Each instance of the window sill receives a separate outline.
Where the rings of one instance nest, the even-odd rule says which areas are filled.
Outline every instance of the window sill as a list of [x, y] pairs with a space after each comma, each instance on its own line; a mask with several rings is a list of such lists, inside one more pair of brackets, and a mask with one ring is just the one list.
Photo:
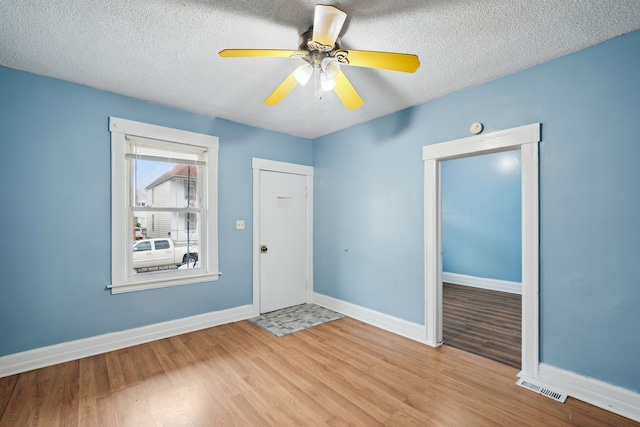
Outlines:
[[111, 290], [111, 294], [118, 294], [139, 291], [164, 288], [169, 287], [217, 281], [222, 273], [210, 273], [206, 274], [192, 275], [188, 277], [164, 279], [162, 280], [157, 280], [138, 281], [134, 283], [124, 284], [112, 284], [106, 287]]

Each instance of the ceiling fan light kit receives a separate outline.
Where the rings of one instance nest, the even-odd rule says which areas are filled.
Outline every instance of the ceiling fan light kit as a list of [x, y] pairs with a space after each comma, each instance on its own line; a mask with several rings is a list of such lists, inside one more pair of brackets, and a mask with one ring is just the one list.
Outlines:
[[313, 74], [314, 69], [312, 65], [307, 63], [299, 66], [294, 72], [294, 76], [296, 80], [299, 84], [303, 86], [307, 84]]
[[336, 82], [334, 78], [329, 77], [325, 72], [320, 72], [320, 79], [321, 89], [323, 92], [327, 92], [332, 90], [336, 87]]
[[420, 64], [418, 56], [410, 54], [342, 49], [338, 39], [347, 15], [344, 11], [329, 5], [316, 5], [313, 26], [300, 37], [298, 50], [266, 49], [226, 49], [219, 52], [220, 57], [279, 57], [300, 58], [307, 63], [296, 68], [263, 102], [267, 105], [276, 105], [299, 84], [304, 86], [308, 82], [315, 71], [319, 77], [320, 88], [324, 91], [333, 90], [347, 109], [352, 110], [362, 107], [364, 102], [340, 67], [346, 65], [406, 72], [415, 72]]

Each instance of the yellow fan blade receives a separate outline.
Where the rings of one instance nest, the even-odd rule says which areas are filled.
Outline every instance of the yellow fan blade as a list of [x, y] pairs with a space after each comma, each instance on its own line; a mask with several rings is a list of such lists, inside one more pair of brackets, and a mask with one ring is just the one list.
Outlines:
[[345, 21], [347, 14], [341, 10], [329, 5], [316, 5], [314, 17], [313, 31], [312, 40], [320, 44], [333, 48]]
[[220, 57], [301, 57], [306, 56], [306, 52], [294, 50], [270, 49], [226, 49], [219, 52]]
[[270, 106], [278, 104], [292, 89], [296, 87], [297, 81], [294, 76], [294, 73], [292, 73], [265, 99], [264, 104]]
[[341, 70], [335, 77], [336, 86], [333, 90], [348, 110], [354, 110], [360, 108], [364, 103], [364, 102], [355, 89], [344, 73]]
[[415, 72], [420, 65], [419, 59], [416, 55], [399, 53], [352, 50], [340, 50], [339, 53], [346, 53], [346, 57], [349, 65], [354, 66], [382, 69], [405, 72]]

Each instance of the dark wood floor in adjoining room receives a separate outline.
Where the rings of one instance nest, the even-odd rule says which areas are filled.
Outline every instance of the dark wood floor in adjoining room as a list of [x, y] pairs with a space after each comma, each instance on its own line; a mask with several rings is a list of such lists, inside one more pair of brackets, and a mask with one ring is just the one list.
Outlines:
[[212, 426], [219, 425], [252, 426], [408, 426], [493, 426], [497, 425], [532, 426], [627, 426], [638, 425], [629, 420], [570, 398], [563, 404], [515, 385], [517, 369], [447, 346], [432, 348], [349, 318], [344, 318], [278, 339], [247, 321], [228, 324], [32, 371], [0, 379], [0, 426]]
[[521, 295], [447, 283], [443, 283], [443, 340], [444, 344], [488, 358], [515, 368], [521, 368]]

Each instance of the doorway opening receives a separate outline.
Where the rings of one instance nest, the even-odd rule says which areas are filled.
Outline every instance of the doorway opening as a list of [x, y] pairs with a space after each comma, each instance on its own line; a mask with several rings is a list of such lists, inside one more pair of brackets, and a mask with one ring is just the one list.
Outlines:
[[442, 162], [442, 246], [443, 344], [493, 360], [515, 368], [520, 368], [521, 362], [521, 161], [520, 149], [506, 152], [480, 155]]
[[538, 325], [538, 268], [539, 262], [538, 243], [538, 144], [540, 140], [540, 123], [530, 125], [484, 134], [423, 147], [423, 156], [425, 171], [425, 230], [425, 342], [429, 345], [436, 347], [442, 344], [442, 247], [441, 162], [446, 160], [520, 149], [522, 166], [522, 352], [520, 377], [537, 378], [539, 360]]

